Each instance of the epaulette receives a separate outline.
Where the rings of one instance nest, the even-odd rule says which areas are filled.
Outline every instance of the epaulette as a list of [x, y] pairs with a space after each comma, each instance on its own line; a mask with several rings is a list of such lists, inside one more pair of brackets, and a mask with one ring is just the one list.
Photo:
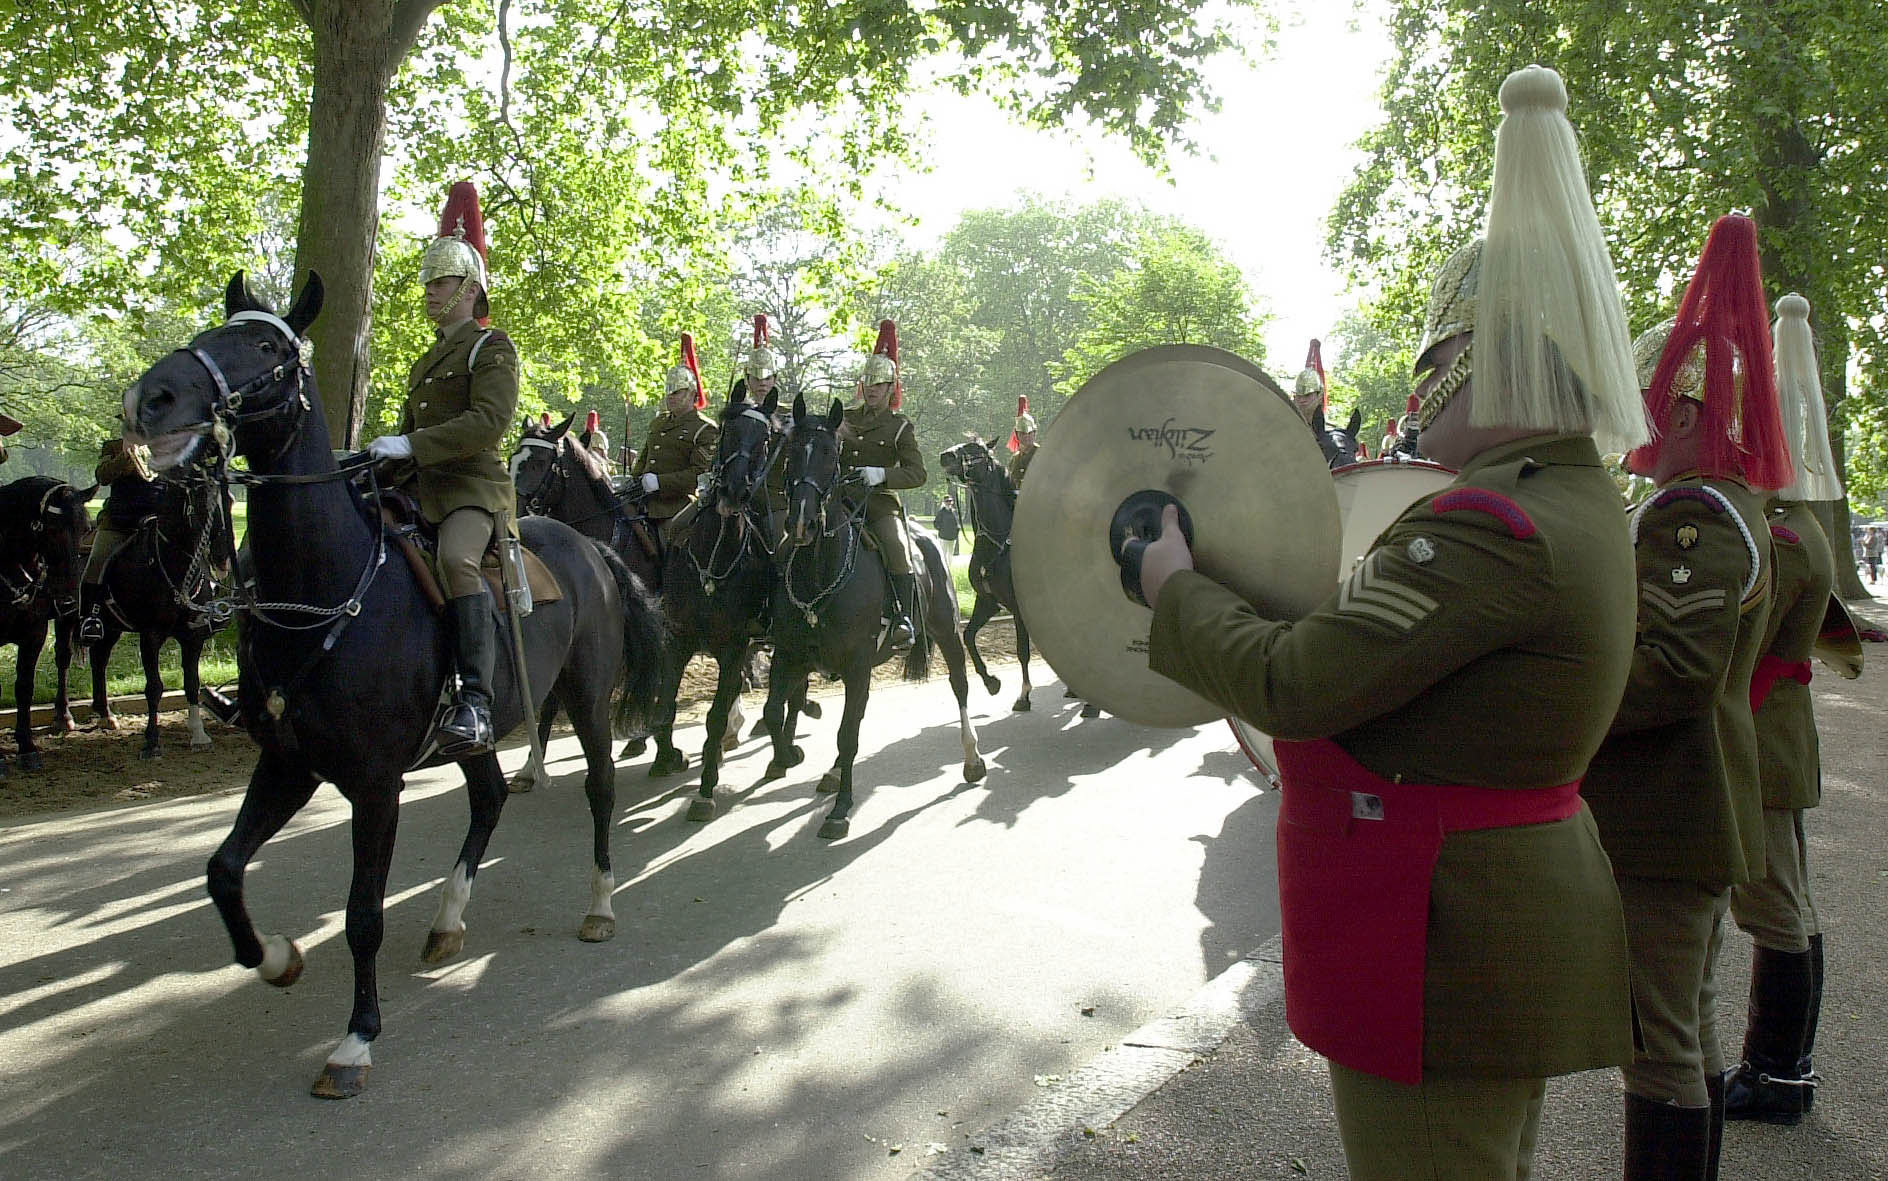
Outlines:
[[1773, 524], [1769, 526], [1772, 537], [1793, 545], [1798, 545], [1801, 541], [1800, 536], [1793, 530], [1785, 526], [1777, 524]]
[[1716, 512], [1733, 512], [1728, 500], [1714, 490], [1703, 486], [1683, 486], [1669, 489], [1654, 496], [1641, 508], [1663, 507], [1686, 500], [1692, 500], [1705, 504]]
[[469, 353], [467, 364], [468, 371], [475, 367], [481, 349], [489, 342], [495, 340], [507, 346], [511, 345], [509, 338], [503, 331], [495, 329], [485, 329], [473, 345]]
[[1493, 517], [1516, 539], [1528, 539], [1537, 532], [1537, 527], [1522, 507], [1510, 498], [1483, 488], [1463, 487], [1447, 491], [1435, 497], [1430, 503], [1430, 510], [1438, 515], [1451, 512], [1466, 511], [1483, 513]]
[[1629, 522], [1629, 537], [1634, 546], [1638, 545], [1641, 520], [1647, 511], [1689, 501], [1705, 504], [1715, 513], [1727, 514], [1735, 525], [1745, 545], [1748, 562], [1748, 573], [1742, 585], [1739, 602], [1748, 602], [1763, 577], [1763, 564], [1760, 552], [1744, 520], [1724, 494], [1706, 485], [1686, 485], [1665, 490], [1646, 500], [1632, 513]]

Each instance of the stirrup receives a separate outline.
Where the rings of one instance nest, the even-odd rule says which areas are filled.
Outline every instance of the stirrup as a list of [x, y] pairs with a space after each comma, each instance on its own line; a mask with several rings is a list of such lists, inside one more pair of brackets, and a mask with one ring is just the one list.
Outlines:
[[241, 711], [239, 702], [215, 687], [205, 685], [200, 687], [200, 699], [204, 709], [225, 726], [239, 727]]
[[80, 622], [77, 633], [77, 637], [80, 642], [88, 644], [102, 641], [104, 637], [104, 628], [102, 618], [95, 612], [84, 617]]
[[915, 630], [908, 619], [901, 616], [892, 620], [888, 635], [890, 646], [895, 651], [909, 651], [915, 643]]
[[462, 700], [454, 705], [436, 729], [434, 737], [440, 755], [452, 758], [462, 758], [494, 753], [496, 746], [489, 711], [484, 707]]

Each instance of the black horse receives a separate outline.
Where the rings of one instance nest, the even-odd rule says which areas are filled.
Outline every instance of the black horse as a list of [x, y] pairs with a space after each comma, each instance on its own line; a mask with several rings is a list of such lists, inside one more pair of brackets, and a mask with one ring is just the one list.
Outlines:
[[[243, 871], [259, 847], [308, 801], [320, 781], [332, 780], [353, 807], [353, 871], [346, 910], [346, 933], [356, 972], [349, 1028], [313, 1087], [317, 1097], [356, 1095], [366, 1084], [371, 1044], [381, 1030], [375, 968], [403, 774], [429, 757], [436, 710], [451, 671], [450, 646], [414, 572], [392, 552], [376, 506], [345, 480], [367, 469], [338, 470], [301, 335], [321, 309], [322, 285], [313, 273], [281, 319], [259, 304], [238, 272], [226, 291], [227, 320], [155, 363], [124, 395], [127, 440], [148, 442], [160, 468], [183, 463], [202, 447], [215, 447], [214, 471], [250, 484], [248, 539], [254, 574], [238, 586], [240, 707], [261, 754], [232, 830], [208, 863], [208, 885], [240, 962], [277, 986], [291, 985], [304, 969], [299, 951], [285, 936], [260, 934], [243, 903]], [[620, 560], [560, 523], [531, 517], [518, 530], [559, 582], [563, 598], [540, 603], [523, 623], [531, 684], [539, 694], [553, 689], [571, 713], [589, 768], [584, 782], [594, 826], [589, 901], [578, 937], [595, 942], [614, 935], [609, 839], [614, 807], [609, 702], [625, 659], [654, 673], [657, 623]], [[463, 760], [472, 820], [433, 921], [422, 958], [437, 963], [461, 949], [471, 884], [508, 794], [494, 753]], [[519, 680], [509, 643], [500, 643], [493, 704], [495, 731], [502, 735], [522, 720]], [[633, 678], [618, 712], [645, 708], [654, 682], [652, 675]], [[247, 475], [223, 468], [223, 446], [249, 461]]]
[[[71, 632], [76, 621], [78, 585], [82, 567], [78, 554], [81, 539], [89, 526], [86, 504], [98, 486], [81, 489], [46, 476], [29, 476], [0, 487], [0, 645], [16, 645], [15, 697], [18, 762], [23, 771], [38, 771], [43, 761], [32, 735], [31, 712], [38, 660], [45, 643], [49, 622], [56, 621], [55, 657], [58, 677], [55, 704], [55, 729], [72, 728], [67, 696]], [[5, 775], [5, 761], [0, 757], [0, 778]]]
[[[799, 708], [793, 691], [815, 668], [844, 679], [845, 697], [835, 764], [822, 779], [819, 790], [837, 792], [835, 803], [818, 832], [823, 839], [846, 836], [853, 799], [853, 766], [874, 667], [895, 655], [881, 621], [889, 584], [878, 554], [862, 543], [865, 488], [841, 469], [836, 431], [843, 420], [843, 405], [835, 398], [826, 416], [807, 413], [803, 398], [796, 398], [786, 455], [789, 498], [781, 563], [782, 590], [773, 610], [772, 635], [775, 649], [764, 716], [775, 748], [765, 778], [778, 778], [805, 756], [792, 742]], [[968, 687], [958, 608], [950, 572], [935, 536], [909, 524], [918, 555], [918, 606], [911, 611], [920, 633], [905, 657], [905, 679], [924, 680], [933, 642], [943, 652], [959, 710], [966, 782], [979, 782], [987, 772], [967, 709]]]
[[[137, 633], [144, 675], [147, 722], [141, 758], [161, 757], [158, 723], [159, 705], [164, 689], [158, 656], [166, 639], [175, 639], [179, 647], [191, 750], [207, 750], [212, 742], [204, 727], [200, 699], [199, 665], [203, 646], [230, 619], [226, 581], [232, 557], [227, 547], [232, 532], [224, 520], [221, 491], [199, 467], [191, 466], [178, 475], [163, 477], [157, 511], [143, 520], [107, 563], [96, 586], [83, 587], [82, 596], [96, 593], [103, 636], [89, 645], [94, 712], [102, 729], [116, 730], [119, 724], [110, 707], [106, 686], [107, 662], [121, 634]], [[82, 611], [90, 611], [94, 604], [82, 601]]]
[[1011, 572], [1010, 535], [1017, 491], [983, 439], [973, 437], [940, 453], [940, 463], [947, 478], [963, 483], [969, 494], [965, 502], [974, 539], [969, 566], [970, 581], [976, 597], [961, 636], [970, 659], [987, 692], [994, 695], [1000, 691], [1000, 681], [989, 672], [975, 642], [980, 629], [1002, 609], [1007, 608], [1013, 618], [1022, 685], [1012, 708], [1019, 713], [1031, 710], [1030, 647], [1027, 629], [1018, 605]]
[[1344, 428], [1332, 428], [1328, 424], [1320, 407], [1314, 414], [1310, 427], [1327, 462], [1328, 467], [1335, 469], [1358, 461], [1358, 437], [1362, 422], [1360, 409], [1354, 409], [1350, 418]]

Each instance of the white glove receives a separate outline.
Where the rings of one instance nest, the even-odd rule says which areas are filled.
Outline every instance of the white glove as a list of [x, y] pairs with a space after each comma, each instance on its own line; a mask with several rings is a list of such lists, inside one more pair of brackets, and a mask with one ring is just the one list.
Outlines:
[[643, 490], [648, 493], [654, 493], [658, 490], [659, 482], [657, 474], [652, 472], [647, 472], [641, 478], [641, 482]]
[[374, 460], [393, 460], [410, 458], [413, 454], [413, 448], [408, 438], [403, 435], [377, 437], [368, 444], [367, 452]]
[[881, 466], [862, 466], [857, 469], [864, 483], [869, 487], [874, 487], [883, 483], [885, 479], [885, 468]]

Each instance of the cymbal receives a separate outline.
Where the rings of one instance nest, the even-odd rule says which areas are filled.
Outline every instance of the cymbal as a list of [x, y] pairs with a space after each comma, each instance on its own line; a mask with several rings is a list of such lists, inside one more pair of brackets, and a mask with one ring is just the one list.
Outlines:
[[1238, 593], [1268, 618], [1299, 618], [1330, 594], [1336, 580], [1340, 531], [1336, 497], [1328, 469], [1311, 431], [1254, 365], [1232, 354], [1206, 346], [1182, 345], [1145, 350], [1116, 362], [1091, 379], [1056, 416], [1020, 493], [1012, 530], [1012, 565], [1018, 600], [1033, 642], [1075, 694], [1128, 721], [1177, 728], [1219, 719], [1224, 711], [1146, 666], [1152, 612], [1125, 596], [1109, 532], [1124, 501], [1143, 492], [1178, 499], [1192, 529], [1195, 567]]

